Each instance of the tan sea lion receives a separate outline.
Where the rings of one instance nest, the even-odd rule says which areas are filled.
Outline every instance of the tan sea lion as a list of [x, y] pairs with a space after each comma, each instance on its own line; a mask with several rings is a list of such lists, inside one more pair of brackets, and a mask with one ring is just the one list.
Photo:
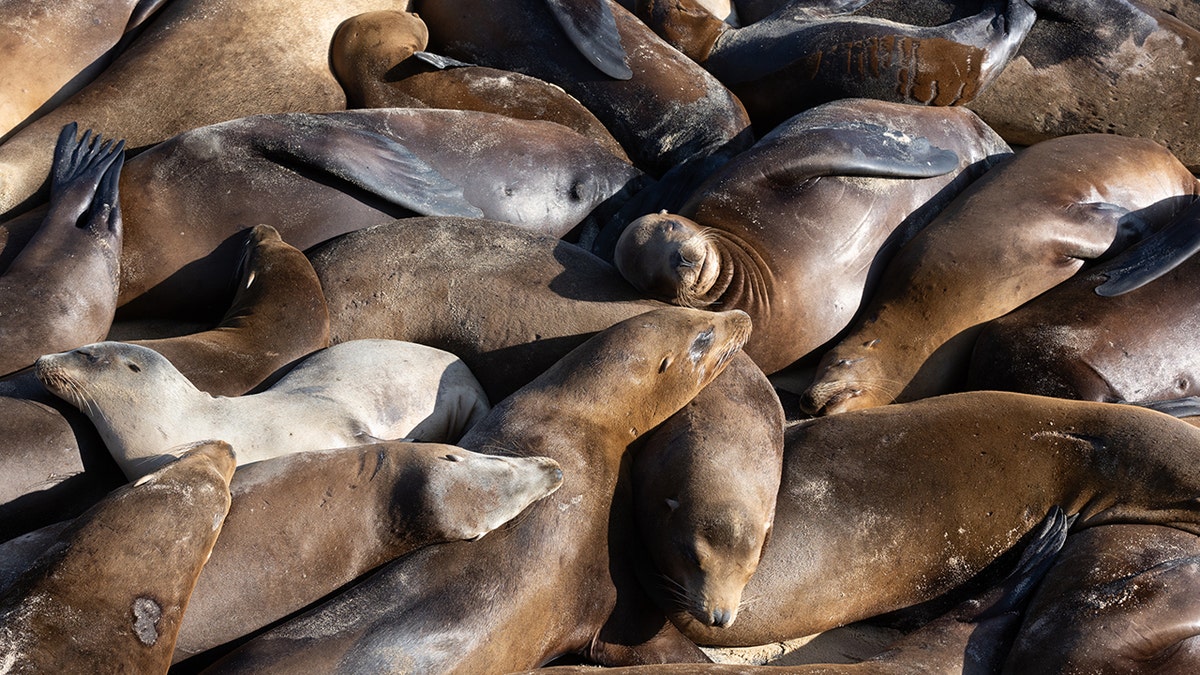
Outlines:
[[973, 342], [981, 324], [1002, 315], [1073, 275], [1089, 261], [1121, 250], [1138, 237], [1165, 224], [1200, 193], [1200, 183], [1171, 153], [1153, 141], [1109, 135], [1081, 135], [1052, 139], [1030, 147], [965, 190], [890, 260], [876, 292], [847, 335], [823, 356], [814, 383], [804, 394], [806, 410], [823, 414], [915, 399], [960, 388]]
[[621, 550], [608, 548], [610, 540], [628, 529], [628, 506], [613, 500], [627, 445], [680, 408], [717, 375], [742, 344], [751, 326], [744, 312], [716, 313], [673, 307], [644, 313], [600, 332], [513, 395], [498, 403], [489, 416], [460, 442], [463, 447], [507, 454], [543, 453], [561, 463], [565, 483], [554, 495], [533, 505], [519, 522], [471, 544], [446, 544], [425, 548], [401, 559], [314, 610], [248, 642], [213, 667], [216, 672], [253, 668], [265, 672], [302, 668], [362, 670], [399, 669], [415, 672], [501, 672], [535, 667], [562, 653], [581, 652], [602, 663], [628, 663], [630, 659], [702, 659], [701, 652], [664, 624], [645, 634], [606, 634], [601, 629], [624, 592], [611, 582], [610, 572]]
[[7, 139], [0, 147], [0, 218], [16, 214], [44, 200], [43, 185], [50, 166], [54, 139], [63, 124], [76, 120], [81, 127], [103, 129], [106, 134], [125, 139], [131, 148], [141, 149], [189, 129], [258, 113], [297, 111], [324, 111], [345, 109], [345, 95], [329, 69], [329, 43], [339, 22], [365, 11], [404, 8], [401, 0], [350, 0], [333, 4], [315, 0], [247, 3], [230, 0], [190, 0], [170, 3], [158, 12], [152, 24], [97, 78], [72, 97]]
[[1196, 590], [1200, 575], [1200, 539], [1196, 535], [1157, 525], [1109, 525], [1083, 530], [1069, 537], [1058, 561], [1051, 569], [1031, 601], [1015, 643], [1007, 659], [1004, 672], [1017, 673], [1040, 672], [1137, 673], [1194, 672], [1200, 665], [1200, 656], [1195, 648], [1200, 607], [1196, 602]]
[[786, 367], [837, 336], [849, 324], [876, 285], [880, 271], [897, 248], [929, 222], [950, 199], [1011, 149], [969, 110], [949, 108], [929, 108], [853, 98], [823, 105], [796, 116], [724, 166], [695, 191], [677, 214], [655, 214], [634, 220], [615, 241], [614, 263], [629, 283], [658, 299], [686, 306], [743, 309], [755, 320], [755, 332], [745, 351], [769, 374]]
[[64, 529], [55, 542], [0, 599], [0, 662], [16, 672], [165, 672], [169, 665], [180, 622], [197, 578], [214, 545], [230, 503], [229, 483], [236, 462], [228, 443], [208, 441], [193, 445], [182, 457], [130, 486], [119, 489]]
[[785, 465], [771, 538], [744, 595], [755, 600], [743, 606], [735, 623], [727, 628], [707, 628], [683, 611], [671, 617], [698, 644], [735, 646], [761, 644], [811, 634], [935, 598], [969, 580], [1017, 542], [1053, 505], [1078, 518], [1073, 530], [1111, 523], [1159, 524], [1200, 533], [1200, 510], [1193, 499], [1200, 484], [1200, 430], [1164, 414], [1134, 406], [1075, 401], [1002, 392], [967, 392], [813, 419], [790, 426], [785, 433]]
[[[1042, 577], [1050, 567], [1067, 536], [1068, 521], [1056, 506], [1041, 525], [1033, 541], [1026, 547], [1016, 568], [1004, 581], [965, 601], [946, 614], [901, 637], [879, 654], [858, 662], [793, 665], [774, 664], [761, 666], [735, 663], [646, 665], [607, 669], [614, 675], [719, 675], [910, 675], [914, 673], [943, 673], [951, 675], [974, 672], [996, 672], [1001, 666], [1020, 623], [1021, 611]], [[582, 675], [596, 672], [594, 666], [559, 666], [524, 672], [520, 675]]]
[[218, 324], [209, 330], [169, 337], [134, 339], [139, 331], [135, 326], [115, 326], [122, 334], [117, 338], [111, 330], [107, 339], [128, 342], [153, 349], [164, 356], [200, 390], [215, 396], [239, 396], [257, 387], [282, 368], [318, 350], [329, 346], [329, 315], [322, 290], [310, 263], [299, 250], [283, 241], [275, 229], [266, 225], [257, 225], [245, 230], [239, 278], [233, 301]]
[[514, 518], [531, 503], [554, 492], [562, 482], [562, 472], [554, 461], [540, 457], [496, 457], [438, 444], [391, 442], [337, 450], [300, 453], [240, 467], [231, 480], [232, 505], [212, 554], [199, 577], [179, 631], [174, 661], [249, 633], [320, 598], [375, 567], [422, 546], [443, 541], [475, 540]]
[[994, 389], [1096, 401], [1144, 403], [1200, 395], [1200, 360], [1195, 337], [1200, 328], [1198, 308], [1193, 301], [1200, 289], [1200, 257], [1194, 256], [1200, 224], [1200, 200], [1183, 210], [1170, 225], [1133, 245], [1123, 253], [1061, 283], [1013, 311], [982, 326], [972, 353], [966, 386], [971, 389]]
[[99, 4], [87, 2], [20, 0], [0, 4], [0, 53], [5, 53], [5, 67], [0, 74], [0, 142], [15, 128], [56, 106], [100, 73], [136, 34], [138, 29], [164, 4], [164, 0], [124, 0]]
[[267, 390], [239, 397], [214, 397], [195, 388], [166, 358], [151, 349], [126, 343], [105, 342], [39, 358], [34, 372], [48, 390], [74, 404], [92, 420], [123, 471], [132, 481], [171, 458], [175, 447], [206, 437], [220, 437], [237, 446], [239, 465], [301, 451], [346, 447], [372, 441], [405, 438], [438, 442], [453, 441], [485, 415], [490, 407], [486, 396], [466, 366], [454, 354], [422, 345], [390, 340], [357, 340], [336, 345], [310, 356]]
[[521, 73], [477, 66], [426, 52], [428, 33], [426, 26], [415, 14], [404, 12], [370, 12], [348, 19], [339, 26], [331, 48], [331, 61], [334, 71], [347, 93], [348, 108], [425, 107], [490, 112], [520, 119], [535, 119], [560, 123], [597, 142], [619, 158], [628, 161], [626, 153], [599, 120], [579, 102], [559, 87]]
[[719, 156], [727, 158], [750, 145], [749, 120], [737, 99], [710, 74], [662, 41], [639, 20], [615, 2], [586, 0], [416, 0], [410, 4], [429, 28], [429, 50], [464, 61], [530, 75], [562, 87], [601, 120], [639, 168], [657, 177], [687, 161]]
[[116, 307], [122, 239], [122, 222], [117, 183], [124, 159], [123, 142], [104, 141], [88, 131], [79, 139], [75, 123], [62, 127], [55, 150], [50, 205], [36, 233], [0, 277], [0, 377], [28, 367], [43, 353], [70, 349], [102, 339], [110, 327]]
[[858, 16], [817, 17], [789, 5], [749, 25], [736, 29], [710, 13], [696, 0], [638, 0], [637, 15], [659, 35], [710, 72], [739, 97], [759, 131], [768, 130], [805, 109], [840, 98], [866, 98], [922, 105], [960, 105], [970, 102], [996, 79], [1020, 46], [1037, 15], [1025, 0], [989, 3], [980, 14], [935, 27], [923, 27]]

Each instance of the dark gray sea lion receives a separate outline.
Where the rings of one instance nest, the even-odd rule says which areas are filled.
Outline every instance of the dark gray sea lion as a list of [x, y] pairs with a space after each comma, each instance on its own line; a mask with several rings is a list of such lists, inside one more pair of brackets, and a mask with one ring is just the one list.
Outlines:
[[1078, 272], [1088, 261], [1116, 253], [1148, 232], [1164, 226], [1200, 193], [1200, 183], [1171, 153], [1153, 141], [1110, 135], [1089, 134], [1052, 139], [1028, 148], [966, 189], [888, 263], [876, 292], [848, 333], [822, 357], [814, 383], [804, 394], [807, 411], [831, 413], [920, 398], [961, 388], [974, 340], [982, 324], [1003, 315]]
[[959, 105], [971, 102], [994, 81], [1014, 55], [1035, 21], [1036, 13], [1025, 0], [989, 3], [980, 14], [935, 27], [923, 27], [859, 16], [820, 16], [788, 6], [747, 26], [735, 28], [707, 12], [696, 0], [639, 0], [638, 15], [661, 37], [707, 69], [740, 98], [758, 129], [766, 131], [807, 108], [839, 98], [867, 98], [922, 105]]
[[1007, 659], [1004, 672], [1185, 673], [1200, 669], [1200, 656], [1196, 648], [1200, 607], [1195, 599], [1200, 576], [1200, 536], [1159, 525], [1108, 525], [1084, 530], [1069, 537], [1057, 561], [1030, 602], [1015, 643]]
[[561, 237], [602, 203], [642, 184], [641, 172], [591, 141], [559, 125], [471, 111], [390, 109], [349, 111], [319, 115], [300, 114], [257, 116], [192, 130], [175, 137], [129, 162], [121, 197], [126, 229], [121, 288], [122, 317], [175, 315], [223, 308], [228, 301], [226, 279], [237, 269], [242, 229], [261, 223], [276, 227], [285, 242], [303, 250], [343, 233], [410, 215], [488, 216]]
[[0, 377], [28, 367], [43, 353], [71, 349], [103, 338], [109, 329], [116, 308], [122, 240], [122, 220], [118, 194], [118, 180], [124, 159], [123, 142], [103, 141], [89, 131], [77, 139], [77, 126], [71, 123], [62, 128], [55, 151], [51, 191], [51, 203], [38, 230], [0, 277]]
[[778, 371], [823, 345], [846, 328], [875, 287], [881, 270], [896, 249], [931, 220], [944, 205], [995, 161], [1010, 153], [1008, 146], [972, 113], [964, 109], [920, 107], [862, 99], [832, 102], [796, 116], [723, 167], [694, 192], [677, 214], [646, 215], [630, 224], [616, 241], [615, 264], [628, 281], [653, 297], [685, 306], [742, 309], [751, 315], [756, 328], [746, 351], [768, 374]]
[[83, 671], [166, 672], [182, 618], [196, 580], [213, 547], [230, 504], [229, 482], [234, 470], [234, 455], [227, 443], [212, 441], [196, 444], [181, 458], [135, 484], [116, 491], [60, 532], [57, 540], [0, 598], [0, 661], [16, 672], [76, 672]]
[[679, 409], [722, 370], [751, 329], [743, 312], [712, 313], [684, 308], [665, 308], [642, 314], [602, 331], [496, 407], [460, 444], [464, 447], [519, 454], [534, 452], [552, 457], [562, 465], [564, 484], [554, 495], [533, 505], [521, 521], [469, 545], [447, 544], [426, 548], [399, 560], [329, 602], [243, 645], [216, 665], [217, 672], [253, 668], [269, 672], [300, 667], [326, 669], [400, 669], [418, 672], [501, 672], [534, 667], [564, 653], [581, 652], [603, 663], [628, 663], [631, 659], [703, 658], [697, 649], [668, 627], [641, 636], [601, 630], [621, 598], [609, 571], [622, 553], [608, 544], [632, 534], [627, 508], [614, 501], [627, 445]]
[[688, 160], [717, 155], [730, 156], [750, 145], [749, 121], [742, 106], [730, 92], [702, 68], [666, 44], [635, 17], [615, 2], [592, 0], [417, 0], [411, 5], [429, 27], [431, 51], [480, 65], [521, 72], [561, 86], [600, 119], [624, 148], [635, 165], [657, 177]]

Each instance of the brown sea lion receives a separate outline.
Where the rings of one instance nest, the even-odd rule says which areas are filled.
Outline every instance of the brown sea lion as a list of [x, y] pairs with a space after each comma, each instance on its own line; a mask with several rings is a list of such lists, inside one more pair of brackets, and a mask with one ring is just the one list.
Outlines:
[[1193, 498], [1200, 486], [1200, 430], [1166, 415], [1140, 407], [1065, 400], [1002, 392], [966, 392], [809, 420], [787, 428], [784, 472], [770, 541], [743, 595], [754, 600], [742, 606], [737, 621], [728, 628], [707, 628], [682, 611], [671, 617], [699, 645], [754, 645], [807, 635], [934, 598], [968, 580], [1017, 542], [1053, 505], [1078, 518], [1074, 530], [1110, 523], [1166, 524], [1193, 533], [1200, 532], [1200, 512]]
[[230, 505], [229, 482], [236, 464], [230, 445], [216, 440], [197, 444], [180, 459], [107, 497], [61, 532], [58, 539], [0, 599], [0, 661], [15, 672], [165, 672], [170, 663], [180, 622], [197, 578], [212, 549]]
[[532, 503], [554, 492], [562, 482], [562, 473], [555, 461], [540, 457], [502, 457], [482, 455], [453, 446], [404, 442], [390, 442], [332, 451], [301, 453], [238, 468], [231, 483], [232, 504], [220, 537], [193, 591], [176, 646], [175, 661], [247, 634], [308, 605], [381, 564], [423, 546], [444, 541], [475, 540], [511, 520]]
[[1200, 200], [1181, 212], [1168, 227], [1137, 243], [1118, 256], [1070, 278], [1013, 311], [982, 326], [972, 354], [966, 385], [968, 389], [995, 389], [1086, 400], [1140, 403], [1200, 395], [1200, 359], [1195, 338], [1200, 326], [1200, 314], [1193, 300], [1200, 291], [1200, 257], [1194, 256], [1196, 233], [1200, 231]]
[[239, 396], [258, 386], [283, 367], [329, 345], [329, 317], [322, 289], [311, 264], [299, 250], [283, 241], [275, 229], [265, 224], [246, 229], [236, 290], [232, 304], [215, 328], [185, 335], [134, 340], [139, 327], [116, 325], [122, 336], [116, 338], [111, 330], [107, 339], [123, 341], [151, 348], [164, 356], [200, 390], [216, 396]]
[[[951, 611], [897, 640], [881, 653], [856, 663], [747, 665], [732, 663], [697, 664], [665, 664], [607, 669], [615, 675], [686, 675], [692, 673], [699, 675], [901, 675], [937, 673], [952, 675], [975, 672], [996, 672], [1001, 666], [1020, 623], [1022, 609], [1042, 577], [1050, 567], [1067, 536], [1068, 521], [1056, 506], [1041, 525], [1035, 538], [1025, 549], [1016, 568], [1004, 581], [965, 601]], [[525, 672], [520, 675], [582, 675], [596, 672], [593, 666], [560, 666]]]
[[470, 545], [448, 544], [425, 548], [384, 567], [380, 572], [310, 612], [248, 642], [216, 665], [216, 672], [252, 668], [270, 672], [292, 668], [401, 669], [416, 672], [500, 672], [535, 667], [560, 654], [582, 652], [601, 663], [628, 663], [630, 659], [703, 658], [698, 649], [665, 626], [656, 634], [607, 634], [601, 630], [621, 597], [609, 574], [622, 553], [608, 544], [629, 529], [628, 507], [614, 501], [627, 445], [682, 407], [718, 374], [744, 341], [751, 327], [747, 315], [738, 311], [715, 313], [674, 307], [651, 310], [598, 333], [520, 391], [498, 403], [491, 414], [460, 442], [463, 447], [507, 454], [543, 453], [562, 464], [564, 484], [554, 495], [532, 506], [522, 521]]
[[188, 131], [131, 160], [125, 168], [122, 207], [126, 225], [120, 297], [122, 317], [215, 313], [229, 301], [226, 281], [240, 258], [241, 229], [261, 223], [276, 227], [285, 242], [303, 250], [342, 233], [410, 215], [484, 215], [561, 237], [607, 199], [619, 199], [642, 184], [642, 173], [589, 140], [559, 125], [470, 111], [388, 109], [347, 111], [322, 115], [295, 114], [252, 117]]
[[708, 70], [739, 97], [759, 130], [768, 130], [801, 111], [835, 99], [859, 97], [922, 105], [960, 105], [970, 102], [993, 82], [1016, 52], [1037, 17], [1034, 9], [1024, 0], [989, 3], [982, 13], [937, 27], [921, 27], [866, 17], [846, 16], [817, 18], [787, 6], [749, 25], [736, 29], [706, 11], [697, 0], [639, 0], [637, 14], [662, 38]]
[[29, 1], [7, 2], [0, 6], [0, 53], [5, 54], [5, 66], [0, 74], [0, 141], [21, 124], [56, 106], [100, 73], [124, 47], [142, 25], [164, 4], [164, 0], [123, 0], [101, 4], [65, 1], [51, 2]]
[[215, 397], [199, 390], [163, 356], [151, 349], [127, 343], [103, 342], [39, 358], [34, 372], [46, 389], [74, 404], [92, 420], [113, 456], [131, 481], [169, 461], [181, 445], [210, 437], [226, 439], [237, 448], [239, 465], [297, 452], [353, 446], [374, 440], [407, 439], [451, 443], [486, 415], [490, 407], [486, 395], [467, 367], [453, 354], [425, 345], [394, 340], [355, 340], [335, 345], [311, 355], [266, 390], [238, 397]]
[[402, 0], [350, 0], [333, 4], [316, 0], [247, 3], [230, 0], [194, 0], [168, 3], [141, 35], [95, 80], [72, 97], [0, 144], [0, 219], [44, 201], [43, 186], [50, 166], [54, 139], [63, 124], [76, 120], [81, 127], [101, 129], [107, 134], [125, 139], [131, 148], [140, 149], [192, 128], [259, 113], [297, 111], [324, 111], [345, 109], [345, 96], [329, 68], [329, 43], [339, 22], [367, 10], [404, 9]]
[[428, 26], [430, 51], [481, 65], [524, 73], [563, 87], [602, 121], [638, 167], [657, 177], [688, 160], [730, 156], [752, 144], [748, 118], [738, 100], [712, 76], [660, 39], [632, 14], [614, 2], [589, 0], [414, 0], [412, 8]]
[[1166, 148], [1145, 139], [1090, 134], [1057, 138], [1032, 146], [970, 186], [894, 256], [883, 273], [878, 289], [847, 335], [823, 356], [814, 383], [803, 395], [807, 411], [824, 414], [911, 400], [960, 388], [979, 325], [1004, 314], [1074, 274], [1089, 261], [1126, 248], [1133, 239], [1164, 225], [1200, 193], [1198, 181]]
[[1200, 577], [1200, 536], [1157, 525], [1108, 525], [1081, 531], [1069, 537], [1060, 556], [1031, 601], [1003, 672], [1154, 673], [1188, 673], [1200, 669], [1200, 657], [1196, 647], [1200, 609], [1196, 602], [1196, 590]]
[[877, 282], [880, 270], [899, 245], [914, 235], [953, 197], [997, 159], [1009, 153], [1008, 146], [967, 109], [929, 108], [854, 98], [827, 104], [794, 117], [723, 167], [695, 192], [677, 214], [646, 215], [630, 224], [617, 240], [614, 260], [622, 275], [634, 286], [660, 299], [686, 306], [743, 309], [754, 319], [755, 332], [745, 351], [769, 374], [784, 368], [838, 335], [851, 321]]
[[[635, 450], [631, 472], [634, 506], [641, 539], [651, 557], [655, 574], [643, 575], [643, 582], [663, 609], [687, 611], [706, 625], [727, 626], [736, 619], [743, 589], [757, 567], [773, 521], [783, 461], [783, 409], [760, 369], [729, 367], [712, 383], [728, 393], [723, 396], [698, 396], [647, 436]], [[769, 424], [746, 424], [750, 420], [767, 416]], [[715, 428], [737, 430], [729, 435], [710, 433]]]
[[331, 61], [336, 75], [346, 90], [349, 108], [424, 107], [490, 112], [520, 119], [535, 119], [560, 123], [597, 142], [619, 158], [628, 161], [626, 153], [599, 120], [579, 102], [557, 86], [520, 73], [477, 66], [425, 52], [429, 31], [415, 14], [404, 12], [370, 12], [348, 19], [337, 29], [331, 49]]
[[28, 367], [44, 352], [71, 349], [100, 339], [109, 330], [116, 307], [122, 239], [122, 222], [118, 191], [118, 180], [124, 159], [123, 142], [103, 141], [89, 131], [77, 139], [77, 125], [69, 124], [61, 129], [55, 151], [51, 191], [51, 203], [36, 233], [0, 277], [0, 377]]

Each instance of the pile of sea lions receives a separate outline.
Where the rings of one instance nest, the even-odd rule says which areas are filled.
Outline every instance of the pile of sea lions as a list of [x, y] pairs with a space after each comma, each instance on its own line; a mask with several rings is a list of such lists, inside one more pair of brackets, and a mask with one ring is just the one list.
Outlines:
[[[1196, 252], [1200, 247], [1200, 14], [1190, 2], [1151, 0], [132, 0], [106, 3], [13, 1], [0, 7], [0, 246], [0, 671], [520, 673], [590, 671], [600, 665], [629, 673], [1188, 672], [1199, 669], [1196, 590], [1200, 560], [1200, 426]], [[805, 647], [853, 625], [889, 636], [890, 645], [859, 640], [833, 659]]]

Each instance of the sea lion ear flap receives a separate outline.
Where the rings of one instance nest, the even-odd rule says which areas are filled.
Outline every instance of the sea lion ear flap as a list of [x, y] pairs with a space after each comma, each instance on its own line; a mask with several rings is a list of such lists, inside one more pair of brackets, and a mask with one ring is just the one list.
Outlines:
[[[788, 160], [765, 172], [765, 177], [779, 185], [793, 185], [810, 178], [829, 175], [902, 178], [925, 178], [943, 175], [959, 169], [959, 156], [953, 151], [935, 146], [925, 137], [915, 136], [874, 124], [861, 122], [845, 123], [811, 128], [789, 134], [790, 145], [797, 151], [788, 154]], [[773, 134], [769, 134], [760, 143], [768, 142]]]
[[295, 114], [277, 117], [278, 123], [288, 129], [274, 134], [260, 134], [253, 139], [253, 148], [267, 157], [283, 159], [310, 169], [320, 171], [364, 190], [382, 199], [425, 216], [458, 216], [480, 218], [484, 213], [466, 200], [462, 187], [448, 180], [398, 141], [357, 125], [334, 114]]
[[1180, 213], [1168, 226], [1132, 245], [1107, 264], [1105, 272], [1107, 279], [1095, 288], [1096, 294], [1105, 297], [1115, 297], [1135, 290], [1166, 274], [1200, 250], [1200, 199]]
[[571, 42], [582, 55], [599, 70], [615, 79], [622, 80], [631, 79], [633, 74], [628, 64], [626, 52], [621, 42], [615, 19], [607, 0], [588, 0], [572, 2], [568, 0], [545, 0], [547, 6]]

